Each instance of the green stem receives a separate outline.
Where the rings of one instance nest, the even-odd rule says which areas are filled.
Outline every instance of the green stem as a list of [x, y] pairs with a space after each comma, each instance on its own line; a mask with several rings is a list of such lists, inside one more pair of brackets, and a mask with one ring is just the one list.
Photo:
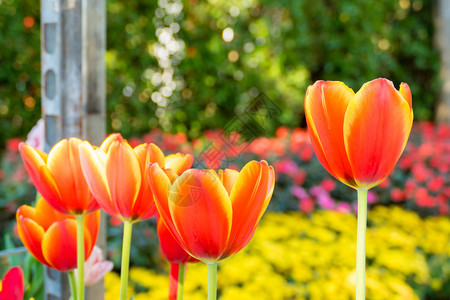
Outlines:
[[208, 295], [207, 299], [210, 300], [216, 300], [217, 298], [217, 263], [213, 263], [209, 264], [208, 262], [207, 266], [208, 282]]
[[367, 189], [357, 189], [358, 197], [358, 206], [357, 229], [357, 242], [356, 265], [356, 300], [365, 300], [365, 270], [366, 256], [365, 252], [366, 242], [366, 235], [367, 213]]
[[120, 300], [127, 300], [128, 276], [129, 266], [130, 250], [132, 231], [132, 223], [129, 221], [124, 221], [123, 242], [122, 249], [121, 272], [121, 279], [120, 296]]
[[184, 285], [185, 271], [186, 263], [181, 263], [179, 264], [178, 283], [177, 296], [177, 300], [183, 300], [184, 289]]
[[84, 300], [84, 264], [85, 260], [84, 245], [84, 215], [76, 215], [77, 231], [77, 258], [78, 280], [77, 285], [78, 291], [77, 290], [78, 300]]
[[72, 295], [71, 299], [73, 300], [77, 300], [77, 293], [76, 289], [77, 285], [76, 286], [75, 272], [72, 270], [67, 273], [68, 275], [70, 285], [71, 295]]

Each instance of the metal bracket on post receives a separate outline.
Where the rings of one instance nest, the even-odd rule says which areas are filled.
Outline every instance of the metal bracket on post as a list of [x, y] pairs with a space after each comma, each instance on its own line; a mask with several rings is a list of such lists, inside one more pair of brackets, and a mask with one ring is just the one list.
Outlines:
[[[41, 59], [42, 115], [45, 121], [45, 149], [47, 153], [53, 145], [63, 138], [76, 137], [89, 140], [93, 144], [99, 144], [103, 139], [106, 133], [105, 114], [105, 65], [104, 58], [106, 46], [106, 11], [105, 0], [41, 0]], [[45, 268], [45, 300], [67, 300], [71, 296], [68, 281], [65, 275], [54, 270]], [[87, 288], [86, 299], [104, 299], [103, 281], [93, 287]], [[103, 217], [97, 243], [102, 249], [106, 248], [105, 222]]]

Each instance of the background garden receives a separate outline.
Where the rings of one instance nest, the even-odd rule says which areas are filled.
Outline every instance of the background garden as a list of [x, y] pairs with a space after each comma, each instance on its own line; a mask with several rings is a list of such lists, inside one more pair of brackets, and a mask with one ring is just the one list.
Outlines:
[[[154, 142], [166, 153], [181, 151], [196, 153], [195, 166], [241, 168], [249, 159], [265, 159], [276, 168], [277, 180], [269, 214], [264, 217], [254, 239], [243, 253], [223, 262], [219, 270], [219, 287], [222, 299], [274, 299], [349, 299], [353, 288], [351, 280], [354, 264], [356, 238], [355, 197], [351, 189], [333, 179], [322, 167], [315, 157], [304, 127], [303, 100], [307, 86], [319, 79], [341, 80], [356, 91], [365, 82], [378, 77], [390, 78], [398, 88], [400, 82], [407, 82], [412, 89], [415, 123], [407, 148], [389, 179], [369, 193], [369, 228], [367, 242], [368, 270], [368, 299], [448, 299], [450, 295], [450, 221], [448, 217], [450, 192], [450, 125], [434, 123], [436, 102], [440, 91], [439, 54], [433, 45], [433, 0], [379, 0], [376, 5], [364, 0], [276, 1], [269, 0], [151, 1], [107, 1], [107, 132], [120, 132], [134, 145], [144, 142]], [[14, 235], [14, 214], [18, 205], [31, 203], [35, 196], [16, 148], [40, 118], [40, 51], [39, 2], [24, 0], [1, 0], [0, 5], [0, 42], [1, 46], [0, 83], [0, 223], [2, 235], [0, 250], [21, 244]], [[167, 294], [167, 265], [159, 255], [154, 220], [136, 224], [133, 240], [130, 292], [138, 293], [135, 299], [164, 299]], [[206, 269], [199, 265], [191, 265], [187, 273], [186, 299], [204, 299], [206, 286], [197, 279]], [[119, 266], [122, 229], [114, 219], [108, 219], [108, 257]], [[116, 299], [116, 277], [113, 273], [106, 276], [107, 299]], [[253, 111], [254, 104], [262, 101], [271, 105], [269, 109]], [[40, 289], [28, 290], [28, 295], [39, 295]], [[250, 127], [250, 132], [240, 129]]]

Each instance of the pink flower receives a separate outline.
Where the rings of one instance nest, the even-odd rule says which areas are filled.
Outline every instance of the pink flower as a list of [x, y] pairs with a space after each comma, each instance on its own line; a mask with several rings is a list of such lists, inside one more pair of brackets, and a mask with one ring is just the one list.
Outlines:
[[317, 198], [317, 202], [323, 209], [327, 210], [331, 210], [335, 207], [335, 203], [333, 199], [330, 196], [328, 192], [324, 192], [320, 194], [319, 194]]
[[26, 143], [35, 148], [41, 151], [44, 151], [45, 145], [45, 127], [44, 120], [40, 119], [28, 134]]
[[370, 204], [376, 203], [378, 200], [378, 196], [375, 192], [369, 191], [368, 190], [367, 197], [367, 203]]
[[302, 188], [297, 186], [293, 186], [290, 191], [292, 192], [290, 193], [299, 199], [307, 198], [309, 197], [308, 194], [305, 189]]
[[347, 213], [351, 212], [351, 205], [349, 203], [345, 202], [339, 202], [341, 203], [337, 203], [335, 210], [335, 211], [343, 213]]
[[[95, 246], [89, 258], [85, 262], [84, 269], [85, 267], [85, 285], [88, 286], [94, 285], [97, 282], [104, 277], [104, 275], [112, 270], [114, 265], [111, 261], [107, 261], [103, 259], [102, 250], [97, 246]], [[77, 273], [77, 270], [74, 271]]]
[[0, 300], [22, 300], [24, 295], [24, 283], [23, 272], [18, 266], [12, 268], [5, 274], [4, 278], [1, 283], [2, 288], [0, 292]]

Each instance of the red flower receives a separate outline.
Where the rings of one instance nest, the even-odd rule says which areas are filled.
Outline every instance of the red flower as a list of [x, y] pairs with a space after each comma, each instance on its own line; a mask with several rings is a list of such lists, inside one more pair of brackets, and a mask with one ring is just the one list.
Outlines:
[[5, 275], [4, 278], [1, 282], [0, 296], [0, 300], [23, 300], [24, 294], [24, 282], [23, 273], [20, 267], [16, 267], [11, 268]]

